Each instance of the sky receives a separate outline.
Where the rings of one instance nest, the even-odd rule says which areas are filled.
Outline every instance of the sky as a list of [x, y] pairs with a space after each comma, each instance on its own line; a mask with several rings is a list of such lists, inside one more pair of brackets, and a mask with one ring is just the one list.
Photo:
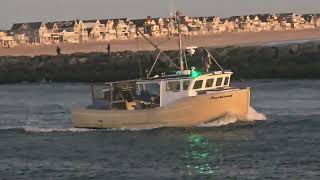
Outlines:
[[320, 0], [1, 0], [0, 9], [0, 29], [9, 29], [13, 23], [21, 22], [50, 21], [64, 20], [83, 19], [102, 19], [126, 17], [131, 18], [144, 18], [148, 16], [159, 17], [167, 17], [175, 10], [179, 10], [183, 12], [183, 15], [194, 16], [215, 16], [226, 17], [236, 15], [242, 15], [258, 13], [280, 13], [285, 12], [308, 13], [320, 13]]

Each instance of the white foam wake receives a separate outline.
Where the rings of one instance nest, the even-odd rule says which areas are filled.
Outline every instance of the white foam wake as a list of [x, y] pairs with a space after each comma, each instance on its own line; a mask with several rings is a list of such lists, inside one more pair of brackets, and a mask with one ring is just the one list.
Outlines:
[[224, 115], [215, 119], [213, 119], [209, 122], [198, 125], [198, 127], [217, 127], [226, 125], [242, 121], [242, 122], [249, 121], [258, 121], [265, 120], [267, 119], [265, 115], [256, 111], [253, 107], [249, 107], [249, 111], [247, 117], [244, 119], [236, 115], [231, 113], [227, 113]]
[[165, 127], [166, 126], [149, 126], [151, 127], [136, 128], [110, 128], [104, 130], [111, 131], [144, 131], [158, 129]]
[[48, 128], [32, 127], [23, 127], [24, 131], [29, 132], [40, 132], [44, 133], [51, 132], [80, 132], [93, 131], [94, 129], [78, 128]]
[[263, 120], [267, 120], [267, 117], [262, 113], [257, 112], [254, 108], [250, 106], [249, 109], [249, 110], [248, 114], [247, 119], [244, 120], [251, 121], [256, 121]]

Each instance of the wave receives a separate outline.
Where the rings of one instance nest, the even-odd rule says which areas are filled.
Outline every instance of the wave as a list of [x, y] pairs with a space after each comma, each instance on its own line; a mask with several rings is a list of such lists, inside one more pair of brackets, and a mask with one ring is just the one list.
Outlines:
[[2, 127], [1, 126], [0, 131], [19, 131], [37, 133], [42, 133], [61, 132], [83, 132], [98, 131], [96, 130], [103, 131], [141, 131], [152, 130], [161, 128], [163, 127], [155, 126], [151, 126], [153, 127], [143, 128], [114, 128], [102, 129], [76, 128], [58, 128], [40, 127]]
[[265, 120], [267, 119], [265, 115], [262, 113], [257, 112], [254, 108], [250, 106], [249, 109], [249, 111], [247, 116], [244, 120], [243, 118], [231, 113], [227, 113], [222, 116], [213, 119], [208, 122], [198, 125], [198, 127], [215, 127], [224, 126], [230, 124], [232, 124], [237, 122], [241, 122], [260, 121]]
[[2, 127], [0, 130], [11, 130], [16, 131], [33, 132], [40, 132], [44, 133], [53, 132], [83, 132], [92, 131], [95, 129], [78, 128], [60, 128], [38, 127]]
[[104, 130], [111, 131], [144, 131], [158, 129], [166, 127], [164, 126], [149, 126], [151, 127], [137, 128], [110, 128]]
[[82, 132], [93, 131], [94, 129], [78, 128], [48, 128], [32, 127], [24, 127], [23, 130], [27, 132], [40, 132], [44, 133], [51, 132]]
[[141, 131], [152, 130], [161, 128], [163, 127], [157, 126], [151, 126], [153, 127], [143, 128], [117, 128], [99, 129], [80, 128], [58, 128], [40, 127], [4, 127], [0, 128], [0, 130], [3, 130], [8, 131], [6, 130], [19, 131], [29, 132], [38, 133], [42, 133], [61, 132], [81, 132], [98, 131], [96, 130], [105, 131]]

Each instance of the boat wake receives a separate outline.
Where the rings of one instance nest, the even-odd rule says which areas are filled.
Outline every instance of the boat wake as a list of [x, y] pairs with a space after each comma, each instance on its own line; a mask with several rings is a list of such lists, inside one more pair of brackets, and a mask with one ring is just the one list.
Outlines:
[[10, 130], [17, 131], [21, 131], [33, 133], [46, 133], [65, 132], [83, 132], [98, 131], [96, 130], [103, 131], [139, 131], [152, 130], [162, 128], [162, 126], [156, 126], [141, 128], [116, 128], [102, 129], [98, 129], [80, 128], [72, 128], [74, 127], [66, 128], [59, 128], [41, 127], [35, 127], [30, 126], [26, 127], [2, 127], [1, 126], [0, 131], [6, 130], [4, 131]]
[[148, 126], [150, 127], [136, 128], [113, 128], [105, 129], [108, 131], [144, 131], [158, 129], [166, 127], [164, 126]]
[[2, 127], [1, 126], [0, 131], [16, 131], [33, 132], [45, 133], [56, 132], [83, 132], [92, 131], [96, 129], [77, 128], [59, 128], [41, 127]]
[[[245, 122], [256, 121], [265, 120], [267, 119], [265, 115], [256, 111], [254, 108], [250, 107], [248, 115], [246, 119], [242, 119], [234, 114], [228, 113], [218, 118], [215, 118], [205, 123], [199, 125], [196, 127], [217, 127], [235, 123], [238, 122]], [[25, 132], [40, 133], [62, 132], [82, 132], [95, 131], [96, 129], [81, 128], [65, 127], [45, 127], [25, 126], [19, 127], [1, 127], [0, 130], [21, 130]], [[138, 128], [121, 128], [103, 129], [106, 131], [144, 131], [157, 129], [166, 127], [164, 126], [148, 126], [150, 127]]]
[[39, 132], [43, 133], [54, 132], [82, 132], [93, 131], [94, 129], [78, 128], [48, 128], [32, 127], [25, 127], [22, 129], [26, 132]]
[[257, 112], [254, 108], [250, 106], [249, 108], [249, 112], [247, 118], [244, 120], [251, 121], [258, 121], [267, 120], [267, 117], [262, 113]]
[[236, 115], [231, 113], [227, 113], [224, 115], [220, 117], [213, 119], [208, 122], [198, 125], [198, 127], [215, 127], [224, 126], [230, 124], [232, 124], [237, 122], [241, 122], [260, 121], [265, 120], [267, 119], [265, 115], [256, 111], [253, 107], [249, 107], [249, 112], [247, 118], [243, 119]]

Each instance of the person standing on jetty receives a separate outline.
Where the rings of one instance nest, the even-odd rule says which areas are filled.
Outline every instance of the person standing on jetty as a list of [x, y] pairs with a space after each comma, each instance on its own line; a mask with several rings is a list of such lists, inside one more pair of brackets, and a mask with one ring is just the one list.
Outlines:
[[57, 55], [60, 55], [61, 53], [61, 49], [58, 45], [56, 49]]
[[107, 48], [108, 55], [110, 55], [110, 52], [111, 48], [110, 43], [108, 43]]

